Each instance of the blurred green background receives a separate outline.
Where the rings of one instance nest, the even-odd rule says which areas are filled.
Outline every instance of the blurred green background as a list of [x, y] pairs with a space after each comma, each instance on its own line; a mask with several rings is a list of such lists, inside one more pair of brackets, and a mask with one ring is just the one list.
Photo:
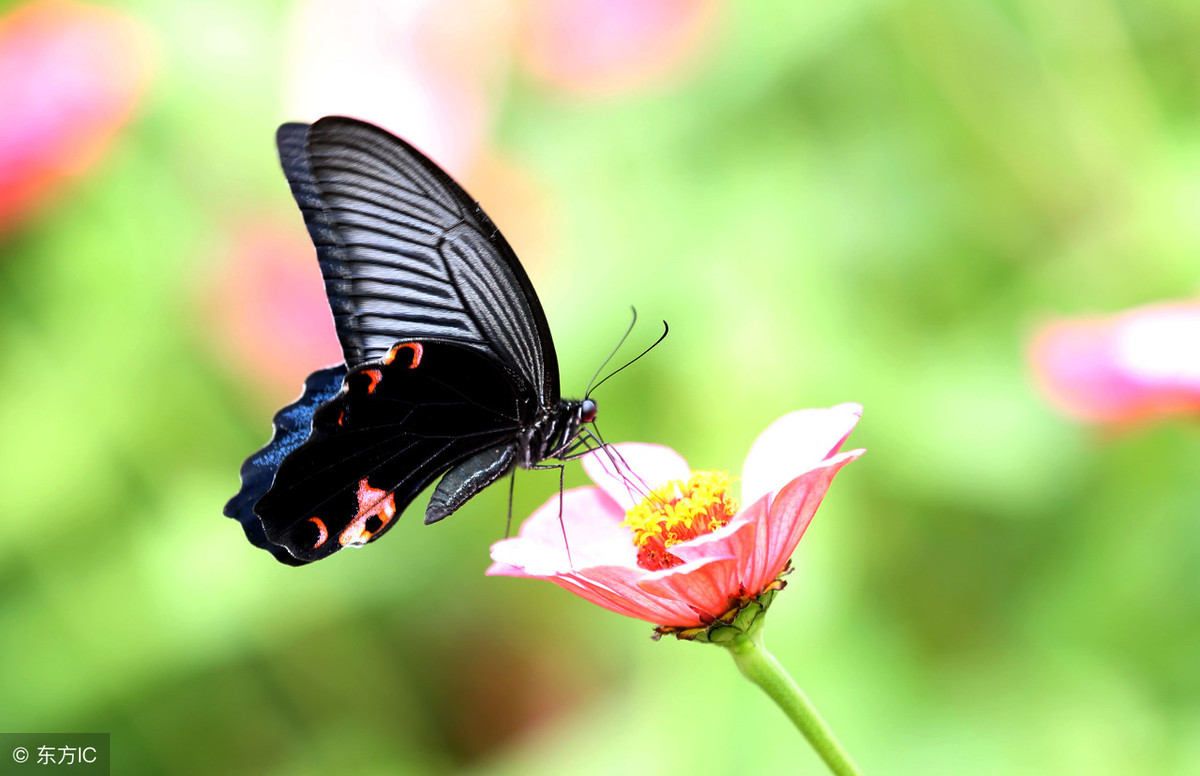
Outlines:
[[[859, 400], [867, 410], [850, 443], [870, 452], [842, 473], [794, 559], [798, 570], [770, 614], [766, 638], [868, 774], [1200, 774], [1200, 432], [1191, 418], [1114, 431], [1080, 426], [1053, 413], [1034, 391], [1024, 354], [1028, 336], [1047, 315], [1108, 311], [1197, 291], [1200, 254], [1200, 5], [1187, 1], [728, 3], [527, 2], [445, 10], [433, 33], [391, 43], [450, 101], [470, 93], [478, 111], [413, 105], [412, 122], [478, 130], [443, 152], [522, 255], [554, 329], [566, 395], [578, 395], [637, 307], [644, 319], [633, 340], [649, 343], [661, 318], [672, 324], [667, 342], [598, 393], [605, 438], [666, 442], [699, 467], [738, 470], [751, 440], [775, 417], [793, 409]], [[268, 439], [270, 415], [330, 353], [315, 261], [274, 156], [274, 127], [351, 89], [353, 77], [322, 93], [304, 79], [360, 42], [318, 23], [313, 1], [131, 0], [103, 7], [141, 29], [146, 83], [102, 154], [12, 221], [0, 241], [0, 730], [111, 732], [114, 774], [590, 774], [819, 773], [822, 767], [782, 715], [715, 648], [649, 639], [650, 627], [601, 610], [542, 582], [484, 577], [490, 544], [504, 535], [507, 488], [492, 488], [442, 524], [422, 526], [423, 497], [384, 541], [303, 569], [286, 568], [246, 542], [238, 525], [220, 515], [243, 459]], [[382, 66], [361, 76], [379, 107], [355, 110], [409, 137], [406, 94]], [[552, 472], [518, 476], [516, 515], [527, 514], [557, 489]], [[588, 31], [617, 40], [576, 71], [561, 57], [588, 52]], [[437, 155], [445, 130], [415, 138]], [[273, 319], [254, 301], [283, 294]]]

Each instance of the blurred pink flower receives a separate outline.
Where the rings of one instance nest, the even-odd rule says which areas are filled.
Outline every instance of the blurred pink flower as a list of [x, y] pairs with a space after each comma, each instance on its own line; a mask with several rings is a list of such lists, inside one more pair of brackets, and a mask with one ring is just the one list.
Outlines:
[[781, 417], [757, 437], [746, 459], [741, 492], [749, 506], [739, 511], [728, 492], [728, 476], [717, 472], [690, 472], [682, 456], [663, 446], [634, 443], [613, 446], [623, 463], [621, 475], [602, 450], [584, 457], [584, 467], [598, 487], [582, 487], [562, 493], [562, 525], [559, 521], [559, 496], [552, 497], [523, 524], [518, 536], [493, 544], [488, 574], [545, 579], [612, 611], [663, 626], [687, 628], [707, 624], [743, 599], [760, 594], [782, 573], [838, 470], [865, 450], [838, 451], [861, 417], [861, 406], [846, 403], [827, 409], [800, 410]]
[[267, 222], [245, 227], [235, 233], [233, 249], [220, 265], [210, 297], [211, 314], [205, 316], [214, 333], [219, 348], [234, 366], [264, 389], [264, 399], [272, 404], [294, 399], [310, 371], [343, 361], [313, 246], [298, 219], [289, 229]]
[[64, 0], [42, 0], [18, 7], [0, 19], [0, 105], [4, 108], [0, 127], [0, 232], [9, 228], [48, 199], [65, 180], [81, 176], [94, 165], [129, 118], [148, 84], [151, 67], [151, 45], [145, 29], [124, 13], [110, 8], [84, 5]]
[[385, 127], [414, 144], [456, 177], [470, 171], [490, 129], [508, 75], [515, 24], [515, 5], [504, 0], [302, 0], [293, 11], [289, 57], [288, 106], [292, 119], [308, 121], [330, 114], [354, 116]]
[[624, 92], [678, 75], [694, 63], [714, 28], [718, 10], [718, 0], [529, 0], [523, 28], [521, 52], [529, 69], [543, 80], [562, 90], [593, 96], [605, 96]]
[[469, 194], [481, 204], [520, 258], [522, 265], [538, 284], [540, 277], [554, 269], [554, 246], [557, 235], [554, 203], [538, 179], [524, 167], [513, 163], [501, 155], [485, 153], [477, 159], [467, 180]]
[[1089, 421], [1119, 423], [1172, 414], [1200, 412], [1200, 301], [1143, 306], [1114, 316], [1058, 321], [1046, 325], [1034, 336], [1030, 355], [1037, 382], [1050, 401], [1067, 414]]

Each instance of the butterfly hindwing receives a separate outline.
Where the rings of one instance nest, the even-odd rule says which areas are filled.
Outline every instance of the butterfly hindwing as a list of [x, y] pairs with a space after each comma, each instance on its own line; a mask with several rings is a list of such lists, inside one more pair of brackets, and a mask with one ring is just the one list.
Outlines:
[[522, 376], [533, 388], [544, 406], [559, 400], [557, 361], [545, 316], [532, 285], [508, 243], [471, 197], [450, 177], [407, 143], [372, 125], [349, 118], [327, 117], [311, 125], [284, 124], [276, 134], [281, 162], [314, 241], [346, 361], [351, 367], [382, 356], [397, 340], [454, 339], [485, 351]]
[[472, 347], [457, 342], [430, 340], [396, 344], [383, 358], [360, 365], [346, 375], [343, 388], [311, 414], [311, 434], [279, 463], [272, 486], [253, 506], [270, 546], [284, 549], [296, 563], [321, 559], [346, 546], [360, 546], [381, 536], [425, 486], [444, 472], [472, 456], [515, 448], [516, 436], [538, 407], [531, 387], [494, 359]]
[[270, 488], [280, 465], [286, 456], [301, 446], [311, 435], [313, 416], [317, 408], [334, 398], [341, 389], [347, 370], [344, 364], [314, 372], [306, 379], [302, 395], [296, 401], [277, 412], [273, 419], [274, 433], [269, 443], [245, 461], [241, 470], [242, 488], [226, 505], [224, 512], [226, 516], [239, 520], [248, 538], [253, 545], [269, 551], [280, 561], [294, 565], [299, 563], [292, 554], [267, 539], [261, 522], [254, 510], [255, 505]]

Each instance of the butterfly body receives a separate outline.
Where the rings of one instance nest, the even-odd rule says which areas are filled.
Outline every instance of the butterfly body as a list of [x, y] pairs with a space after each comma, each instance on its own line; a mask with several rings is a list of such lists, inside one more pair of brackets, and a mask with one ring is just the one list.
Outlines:
[[425, 487], [440, 477], [426, 511], [426, 523], [442, 519], [514, 467], [539, 468], [548, 460], [568, 458], [584, 424], [596, 418], [595, 401], [561, 399], [552, 338], [537, 296], [511, 248], [483, 211], [450, 177], [412, 147], [379, 128], [351, 119], [330, 116], [311, 125], [286, 124], [277, 133], [282, 165], [314, 242], [346, 363], [311, 374], [299, 399], [276, 414], [274, 438], [242, 466], [242, 490], [226, 505], [225, 514], [240, 521], [249, 540], [287, 564], [298, 565], [321, 559], [346, 546], [360, 546], [381, 536]]

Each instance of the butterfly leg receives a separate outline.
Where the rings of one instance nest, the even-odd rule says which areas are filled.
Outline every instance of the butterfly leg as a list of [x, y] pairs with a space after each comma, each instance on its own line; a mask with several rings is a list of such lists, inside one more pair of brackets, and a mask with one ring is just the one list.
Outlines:
[[563, 519], [563, 503], [565, 464], [539, 464], [530, 468], [537, 470], [557, 469], [559, 472], [559, 513], [558, 517], [570, 568], [574, 567]]
[[559, 465], [559, 522], [564, 541], [564, 545], [568, 559], [569, 566], [572, 570], [574, 566], [570, 551], [565, 529], [565, 524], [563, 520], [563, 507], [564, 481], [565, 465]]
[[513, 501], [515, 486], [515, 467], [510, 475], [510, 486], [508, 502], [508, 510], [506, 524], [505, 538], [509, 538], [511, 531], [511, 527], [513, 511]]

